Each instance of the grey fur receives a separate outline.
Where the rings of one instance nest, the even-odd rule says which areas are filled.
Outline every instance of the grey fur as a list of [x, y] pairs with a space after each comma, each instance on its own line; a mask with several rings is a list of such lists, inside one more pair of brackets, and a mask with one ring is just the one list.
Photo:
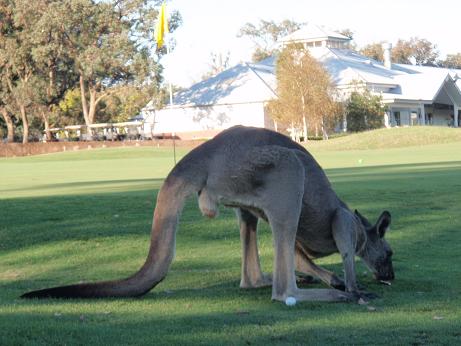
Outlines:
[[[153, 221], [150, 250], [145, 263], [139, 271], [129, 278], [121, 280], [58, 287], [25, 293], [22, 297], [29, 298], [59, 297], [64, 298], [80, 297], [87, 298], [137, 296], [146, 293], [164, 278], [174, 257], [176, 232], [179, 216], [186, 198], [197, 193], [201, 212], [208, 217], [216, 217], [219, 203], [237, 209], [242, 243], [242, 267], [241, 288], [261, 287], [272, 283], [272, 299], [283, 301], [288, 297], [293, 297], [300, 301], [330, 301], [353, 300], [370, 296], [357, 288], [354, 255], [360, 256], [381, 280], [389, 280], [394, 278], [391, 258], [392, 252], [383, 237], [390, 224], [390, 213], [384, 212], [374, 227], [357, 212], [353, 212], [341, 201], [333, 190], [324, 172], [312, 156], [301, 146], [282, 135], [268, 130], [238, 126], [223, 132], [216, 137], [193, 150], [178, 163], [167, 177], [159, 193]], [[257, 245], [257, 229], [258, 217], [268, 222], [272, 230], [274, 242], [274, 262], [272, 279], [261, 271]], [[313, 264], [314, 258], [330, 255], [335, 252], [341, 252], [346, 277], [344, 282], [334, 274]], [[299, 289], [296, 284], [295, 268], [299, 271], [317, 277], [334, 288], [328, 289]]]

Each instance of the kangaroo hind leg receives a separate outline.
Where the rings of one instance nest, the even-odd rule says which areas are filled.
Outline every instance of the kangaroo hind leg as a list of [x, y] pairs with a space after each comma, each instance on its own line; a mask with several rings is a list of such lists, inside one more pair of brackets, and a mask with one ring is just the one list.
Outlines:
[[236, 212], [239, 220], [240, 228], [240, 234], [242, 249], [242, 266], [240, 288], [255, 288], [259, 287], [270, 286], [272, 282], [270, 276], [263, 274], [260, 263], [257, 241], [257, 230], [258, 218], [245, 209], [237, 209]]

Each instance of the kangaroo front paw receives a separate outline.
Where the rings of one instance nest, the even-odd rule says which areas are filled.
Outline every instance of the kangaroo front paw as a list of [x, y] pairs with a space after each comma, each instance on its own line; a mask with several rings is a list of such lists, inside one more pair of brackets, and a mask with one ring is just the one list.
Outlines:
[[296, 280], [297, 283], [300, 284], [316, 284], [320, 282], [321, 281], [312, 276], [308, 275], [297, 275]]
[[333, 288], [338, 289], [336, 290], [346, 291], [346, 287], [344, 281], [336, 276], [333, 276], [331, 280], [329, 285]]

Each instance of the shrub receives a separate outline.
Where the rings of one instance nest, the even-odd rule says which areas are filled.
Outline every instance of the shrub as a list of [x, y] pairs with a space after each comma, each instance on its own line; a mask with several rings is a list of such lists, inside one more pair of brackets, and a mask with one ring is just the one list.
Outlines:
[[385, 107], [382, 103], [382, 97], [377, 95], [373, 95], [370, 91], [366, 90], [361, 92], [355, 91], [352, 93], [346, 107], [347, 127], [348, 131], [357, 132], [380, 128], [384, 126], [384, 117]]

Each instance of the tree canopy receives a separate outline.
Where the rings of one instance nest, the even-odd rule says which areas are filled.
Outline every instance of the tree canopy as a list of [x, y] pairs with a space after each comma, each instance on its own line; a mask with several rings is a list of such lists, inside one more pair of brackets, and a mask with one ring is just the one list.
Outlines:
[[[14, 123], [13, 119], [20, 119], [23, 141], [29, 140], [29, 121], [40, 122], [45, 130], [67, 122], [61, 111], [66, 99], [76, 99], [76, 89], [80, 94], [80, 108], [73, 104], [72, 111], [66, 115], [81, 116], [87, 126], [98, 120], [98, 112], [110, 103], [109, 98], [130, 88], [131, 92], [138, 92], [144, 103], [156, 95], [161, 97], [162, 68], [158, 62], [165, 49], [156, 50], [153, 38], [154, 22], [157, 16], [161, 0], [148, 1], [142, 0], [107, 0], [103, 1], [89, 0], [0, 0], [0, 113], [6, 124]], [[170, 31], [174, 30], [182, 23], [179, 13], [173, 12], [170, 21]], [[8, 125], [8, 139], [13, 140], [12, 127]], [[127, 110], [118, 109], [126, 117]], [[140, 107], [129, 108], [134, 112]], [[72, 108], [66, 107], [67, 112]]]
[[384, 53], [382, 45], [383, 42], [374, 42], [376, 43], [371, 43], [366, 45], [359, 50], [360, 54], [361, 54], [370, 58], [377, 61], [383, 62], [384, 58]]
[[305, 141], [308, 137], [308, 131], [314, 131], [321, 128], [326, 135], [326, 130], [335, 123], [339, 108], [339, 104], [335, 100], [335, 88], [330, 78], [329, 74], [317, 60], [311, 56], [307, 48], [301, 45], [289, 45], [278, 55], [276, 68], [277, 88], [276, 92], [278, 97], [270, 102], [267, 109], [275, 120], [292, 128], [294, 132], [301, 131]]
[[384, 114], [385, 108], [382, 102], [382, 97], [379, 95], [374, 95], [366, 88], [362, 88], [351, 93], [349, 100], [347, 101], [346, 110], [347, 127], [348, 131], [357, 132], [380, 128], [384, 126]]
[[460, 69], [461, 69], [461, 53], [458, 53], [454, 54], [448, 54], [445, 60], [441, 60], [439, 61], [439, 65], [447, 68]]
[[237, 35], [239, 37], [249, 37], [253, 42], [255, 46], [255, 50], [252, 59], [254, 63], [273, 55], [277, 51], [276, 42], [281, 38], [301, 28], [303, 24], [295, 22], [291, 20], [286, 19], [278, 23], [274, 21], [260, 20], [260, 22], [256, 25], [252, 23], [246, 23], [239, 31]]
[[209, 64], [209, 71], [202, 75], [203, 80], [211, 77], [229, 68], [230, 54], [229, 50], [228, 52], [227, 50], [226, 54], [213, 52], [210, 55], [211, 61]]
[[[411, 64], [413, 59], [416, 65], [435, 66], [437, 63], [437, 59], [439, 55], [436, 45], [423, 38], [414, 37], [408, 40], [399, 39], [392, 49], [391, 54], [392, 63]], [[383, 42], [374, 42], [366, 45], [360, 49], [360, 53], [373, 59], [379, 61], [383, 62], [383, 50], [382, 46]]]

